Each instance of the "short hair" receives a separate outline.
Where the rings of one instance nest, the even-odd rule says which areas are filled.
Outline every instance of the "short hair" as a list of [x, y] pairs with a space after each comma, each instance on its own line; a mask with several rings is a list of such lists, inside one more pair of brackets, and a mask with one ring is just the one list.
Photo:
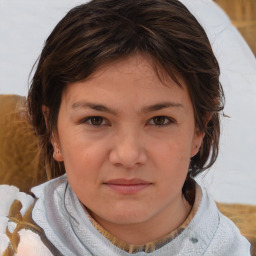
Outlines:
[[[53, 148], [51, 144], [52, 133], [57, 130], [57, 120], [63, 91], [67, 85], [87, 78], [103, 65], [110, 64], [115, 61], [120, 60], [137, 53], [146, 55], [152, 58], [156, 70], [165, 71], [180, 87], [179, 76], [185, 81], [193, 107], [196, 127], [205, 134], [200, 150], [195, 156], [191, 158], [187, 177], [194, 177], [211, 166], [215, 161], [218, 155], [220, 131], [220, 111], [223, 110], [224, 100], [223, 90], [219, 80], [220, 72], [219, 66], [211, 47], [210, 43], [204, 30], [196, 19], [183, 4], [176, 0], [94, 0], [73, 8], [67, 14], [57, 25], [47, 39], [37, 63], [28, 96], [29, 117], [40, 139], [42, 150], [46, 164], [47, 173], [49, 178], [57, 177], [65, 173], [64, 164], [56, 162], [53, 158]], [[43, 105], [47, 106], [49, 110], [46, 124], [42, 110]]]

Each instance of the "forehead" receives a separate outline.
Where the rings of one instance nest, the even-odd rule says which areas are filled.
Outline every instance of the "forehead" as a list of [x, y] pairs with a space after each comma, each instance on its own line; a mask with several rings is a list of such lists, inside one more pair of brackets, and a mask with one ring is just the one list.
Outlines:
[[[184, 82], [179, 78], [179, 85], [161, 68], [150, 57], [138, 54], [102, 66], [95, 71], [91, 76], [84, 80], [67, 85], [62, 97], [66, 100], [76, 100], [73, 98], [82, 98], [95, 97], [95, 95], [103, 101], [112, 100], [118, 97], [122, 97], [125, 95], [133, 95], [134, 97], [152, 100], [161, 98], [167, 99], [176, 97], [177, 99], [187, 97], [187, 90]], [[129, 100], [127, 96], [125, 100]]]
[[127, 74], [135, 73], [139, 71], [142, 74], [144, 74], [144, 79], [146, 75], [153, 77], [158, 78], [163, 85], [168, 85], [172, 84], [174, 80], [177, 85], [183, 87], [185, 84], [181, 76], [176, 71], [172, 70], [167, 71], [166, 65], [160, 65], [159, 61], [158, 61], [152, 56], [148, 54], [139, 53], [135, 53], [125, 58], [121, 58], [115, 61], [111, 61], [100, 65], [93, 74], [89, 76], [89, 79], [97, 76], [101, 73], [109, 70], [114, 69], [118, 72], [123, 72]]

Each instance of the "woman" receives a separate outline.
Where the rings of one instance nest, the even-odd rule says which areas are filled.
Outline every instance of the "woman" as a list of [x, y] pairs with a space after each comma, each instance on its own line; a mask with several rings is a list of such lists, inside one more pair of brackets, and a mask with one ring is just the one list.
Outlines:
[[[223, 94], [219, 79], [219, 67], [205, 32], [190, 12], [178, 0], [141, 0], [133, 1], [95, 0], [71, 10], [59, 23], [48, 38], [40, 57], [28, 96], [28, 105], [31, 121], [40, 139], [50, 181], [32, 189], [35, 201], [29, 195], [10, 203], [6, 233], [2, 234], [6, 247], [3, 254], [34, 255], [51, 255], [191, 255], [249, 255], [249, 244], [232, 222], [219, 213], [214, 202], [192, 178], [210, 167], [216, 161], [220, 131], [219, 116], [223, 106]], [[13, 188], [4, 187], [5, 193]]]

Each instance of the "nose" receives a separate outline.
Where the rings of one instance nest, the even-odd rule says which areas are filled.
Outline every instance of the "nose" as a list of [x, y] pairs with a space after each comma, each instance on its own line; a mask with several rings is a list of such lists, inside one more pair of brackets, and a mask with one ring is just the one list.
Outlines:
[[134, 134], [129, 134], [126, 132], [121, 136], [117, 136], [114, 141], [113, 146], [109, 155], [109, 159], [112, 164], [114, 165], [118, 165], [122, 166], [127, 169], [130, 169], [136, 166], [144, 165], [147, 159], [146, 151], [144, 147], [142, 139]]

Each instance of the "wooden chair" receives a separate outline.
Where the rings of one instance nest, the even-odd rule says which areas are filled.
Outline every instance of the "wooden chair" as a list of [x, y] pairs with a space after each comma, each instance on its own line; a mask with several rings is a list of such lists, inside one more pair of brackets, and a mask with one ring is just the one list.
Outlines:
[[38, 146], [38, 141], [34, 134], [33, 130], [26, 118], [25, 98], [17, 95], [0, 95], [0, 184], [10, 184], [18, 187], [21, 191], [28, 192], [31, 187], [46, 181], [46, 176], [41, 157], [40, 150]]

